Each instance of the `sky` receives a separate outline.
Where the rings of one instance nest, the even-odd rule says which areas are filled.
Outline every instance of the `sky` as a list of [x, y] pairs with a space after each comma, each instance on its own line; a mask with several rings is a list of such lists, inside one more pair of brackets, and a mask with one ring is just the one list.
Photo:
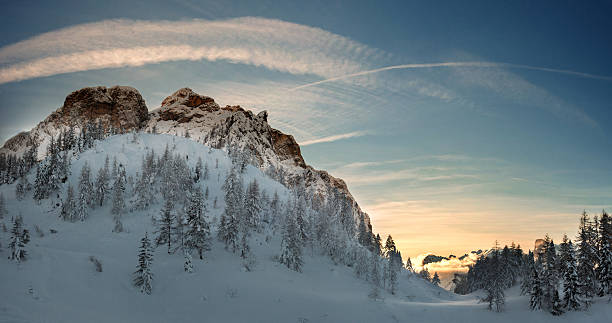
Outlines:
[[427, 253], [461, 255], [472, 250], [491, 248], [495, 240], [520, 243], [524, 249], [533, 248], [533, 241], [548, 233], [557, 241], [565, 232], [573, 238], [582, 210], [595, 214], [612, 205], [612, 20], [612, 1], [473, 1], [469, 2], [447, 1], [194, 1], [0, 1], [0, 142], [30, 128], [61, 106], [66, 95], [85, 86], [129, 85], [138, 88], [150, 109], [158, 108], [164, 98], [183, 86], [212, 97], [220, 104], [238, 104], [255, 111], [268, 110], [270, 125], [296, 137], [308, 164], [344, 179], [361, 207], [370, 214], [375, 231], [393, 236], [404, 256], [416, 257]]

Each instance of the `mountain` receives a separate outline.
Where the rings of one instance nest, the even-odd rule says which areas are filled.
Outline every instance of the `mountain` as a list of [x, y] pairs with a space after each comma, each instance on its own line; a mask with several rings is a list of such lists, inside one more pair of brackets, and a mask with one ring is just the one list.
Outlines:
[[300, 147], [292, 136], [271, 127], [267, 121], [268, 113], [263, 111], [256, 115], [240, 106], [230, 106], [220, 107], [212, 98], [198, 94], [187, 88], [181, 88], [163, 100], [160, 107], [149, 112], [144, 100], [138, 91], [131, 87], [123, 86], [105, 87], [100, 86], [84, 88], [73, 92], [66, 97], [63, 105], [30, 131], [21, 133], [6, 141], [0, 153], [21, 155], [33, 144], [38, 145], [38, 159], [44, 158], [47, 147], [52, 137], [57, 137], [63, 131], [73, 128], [76, 133], [80, 133], [89, 124], [100, 125], [107, 131], [122, 132], [139, 131], [184, 136], [210, 147], [227, 150], [230, 154], [246, 159], [250, 163], [290, 187], [297, 187], [303, 184], [308, 192], [322, 199], [333, 194], [338, 193], [345, 198], [355, 221], [360, 221], [364, 218], [368, 228], [371, 232], [371, 225], [369, 217], [359, 206], [351, 194], [345, 182], [332, 176], [325, 171], [317, 170], [306, 164], [301, 154]]
[[[160, 108], [144, 114], [144, 103], [134, 88], [86, 88], [69, 95], [63, 107], [4, 148], [25, 158], [5, 157], [0, 162], [0, 314], [0, 322], [404, 322], [506, 322], [527, 321], [550, 322], [606, 322], [612, 313], [604, 298], [597, 298], [589, 312], [571, 312], [557, 318], [544, 311], [530, 312], [527, 297], [519, 295], [518, 285], [506, 291], [505, 313], [487, 312], [480, 290], [467, 296], [450, 293], [404, 268], [392, 240], [383, 256], [376, 247], [366, 213], [362, 213], [343, 182], [306, 165], [293, 138], [268, 126], [265, 112], [256, 115], [239, 107], [219, 107], [213, 100], [183, 88], [167, 98]], [[34, 159], [28, 146], [39, 144], [43, 153]], [[134, 286], [145, 280], [151, 282], [150, 289]], [[76, 129], [77, 144], [69, 129]]]

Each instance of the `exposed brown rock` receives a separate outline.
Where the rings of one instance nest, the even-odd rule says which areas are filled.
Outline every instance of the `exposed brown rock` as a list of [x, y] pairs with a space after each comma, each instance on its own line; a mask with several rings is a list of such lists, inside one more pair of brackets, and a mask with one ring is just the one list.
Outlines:
[[274, 150], [276, 154], [284, 159], [290, 159], [294, 160], [295, 164], [302, 167], [306, 166], [305, 162], [301, 154], [301, 151], [299, 146], [295, 140], [292, 135], [288, 135], [281, 132], [275, 129], [271, 129], [271, 135], [272, 145]]
[[140, 128], [148, 119], [148, 110], [142, 97], [138, 91], [130, 87], [121, 87], [117, 86], [109, 88], [100, 86], [94, 87], [84, 88], [71, 93], [66, 98], [63, 106], [49, 116], [44, 122], [53, 122], [66, 125], [82, 126], [89, 121], [93, 121], [100, 120], [107, 127], [112, 126], [116, 128], [128, 130]]

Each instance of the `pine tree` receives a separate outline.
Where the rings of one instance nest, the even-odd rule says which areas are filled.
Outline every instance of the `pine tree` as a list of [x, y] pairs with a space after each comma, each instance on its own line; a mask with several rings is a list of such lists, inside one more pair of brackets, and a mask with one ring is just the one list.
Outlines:
[[121, 172], [118, 171], [114, 181], [113, 190], [113, 202], [111, 212], [116, 218], [120, 218], [121, 215], [125, 207], [125, 200], [124, 196], [125, 190], [125, 185], [124, 176], [121, 175]]
[[256, 180], [252, 180], [254, 181], [249, 184], [245, 195], [244, 206], [244, 216], [247, 224], [249, 228], [255, 229], [259, 229], [261, 225], [261, 211], [260, 193], [259, 186]]
[[[25, 197], [26, 191], [27, 191], [30, 184], [28, 182], [27, 177], [28, 176], [24, 175], [20, 177], [18, 182], [16, 186], [16, 199], [20, 201], [24, 199]], [[0, 217], [1, 219], [1, 214]]]
[[502, 268], [503, 265], [501, 259], [499, 250], [497, 247], [497, 240], [496, 243], [496, 247], [493, 251], [492, 257], [490, 259], [489, 272], [485, 280], [486, 282], [485, 289], [487, 296], [482, 300], [488, 303], [489, 310], [494, 310], [497, 312], [501, 312], [505, 303], [504, 286], [504, 274]]
[[367, 248], [372, 249], [371, 233], [368, 230], [365, 221], [365, 214], [361, 213], [360, 218], [358, 230], [358, 240], [360, 244]]
[[597, 243], [598, 245], [598, 258], [599, 262], [596, 273], [596, 276], [600, 284], [598, 294], [599, 296], [612, 295], [612, 248], [611, 244], [612, 240], [612, 221], [609, 215], [604, 210], [600, 219], [599, 224]]
[[419, 277], [425, 280], [426, 281], [431, 282], [431, 276], [427, 268], [425, 266], [419, 273]]
[[60, 216], [64, 221], [69, 221], [74, 222], [77, 218], [78, 211], [77, 208], [74, 196], [74, 191], [72, 185], [68, 184], [67, 192], [66, 197], [62, 202], [62, 206]]
[[595, 293], [596, 281], [595, 273], [594, 269], [596, 256], [594, 242], [592, 239], [592, 228], [587, 213], [584, 211], [581, 217], [578, 235], [576, 240], [577, 242], [577, 259], [578, 265], [577, 270], [579, 285], [579, 292], [578, 294], [584, 303], [585, 307], [589, 308], [591, 300]]
[[30, 238], [28, 230], [23, 228], [23, 221], [21, 216], [18, 216], [13, 219], [13, 227], [11, 231], [11, 237], [9, 245], [9, 248], [11, 252], [9, 259], [14, 260], [18, 262], [24, 261], [27, 254], [25, 249], [25, 245], [29, 242]]
[[389, 234], [384, 247], [384, 253], [385, 257], [389, 257], [396, 252], [396, 246], [394, 241], [390, 234]]
[[414, 270], [411, 259], [409, 256], [406, 261], [405, 268], [408, 272], [409, 274], [413, 274], [414, 272]]
[[188, 204], [186, 216], [187, 216], [187, 231], [185, 235], [185, 244], [188, 249], [197, 251], [200, 259], [203, 259], [203, 252], [209, 250], [210, 250], [210, 224], [206, 221], [204, 200], [201, 189], [198, 187], [195, 192], [191, 197]]
[[199, 157], [194, 170], [194, 182], [199, 182], [202, 178], [202, 172], [203, 166], [201, 157]]
[[560, 299], [558, 291], [555, 289], [553, 293], [552, 300], [552, 304], [551, 311], [552, 315], [557, 316], [561, 316], [564, 312], [563, 307]]
[[193, 271], [193, 266], [192, 259], [191, 255], [189, 251], [184, 251], [185, 262], [184, 263], [184, 271], [190, 273], [194, 272]]
[[155, 201], [155, 195], [154, 193], [152, 167], [150, 164], [150, 158], [146, 158], [142, 160], [141, 173], [138, 179], [136, 185], [136, 197], [135, 208], [138, 210], [144, 210], [149, 208]]
[[161, 211], [160, 210], [161, 217], [158, 224], [156, 241], [156, 245], [159, 246], [167, 243], [167, 251], [169, 255], [171, 252], [171, 247], [173, 232], [175, 228], [174, 224], [175, 216], [173, 213], [173, 209], [174, 207], [173, 203], [170, 199], [166, 199], [165, 203]]
[[98, 172], [94, 186], [95, 196], [96, 203], [100, 206], [102, 206], [108, 197], [109, 185], [109, 157], [106, 155], [104, 167], [100, 168]]
[[294, 215], [290, 214], [286, 219], [281, 246], [281, 253], [279, 258], [280, 262], [289, 268], [298, 272], [301, 272], [302, 262], [302, 255], [301, 244], [298, 225]]
[[34, 185], [34, 192], [33, 196], [34, 200], [39, 201], [47, 197], [48, 195], [47, 185], [48, 181], [46, 174], [46, 167], [42, 163], [37, 165], [36, 174]]
[[5, 201], [4, 197], [2, 193], [0, 193], [0, 219], [2, 219], [7, 215], [7, 211], [5, 205]]
[[439, 286], [440, 282], [441, 282], [439, 276], [437, 272], [435, 272], [433, 277], [432, 280], [432, 284], [436, 285], [434, 286]]
[[244, 268], [248, 271], [252, 271], [255, 264], [255, 257], [251, 250], [249, 243], [249, 235], [248, 230], [245, 226], [241, 231], [240, 250], [240, 256], [242, 260], [242, 264]]
[[77, 207], [78, 207], [78, 218], [83, 221], [87, 218], [88, 214], [88, 209], [91, 199], [93, 196], [93, 188], [92, 184], [90, 180], [90, 171], [89, 167], [86, 163], [82, 168], [78, 187], [79, 191]]
[[521, 290], [521, 295], [526, 295], [531, 293], [533, 281], [533, 271], [535, 270], [534, 253], [530, 250], [527, 256], [523, 268]]
[[530, 295], [530, 302], [529, 306], [531, 310], [540, 310], [542, 307], [543, 295], [543, 291], [540, 282], [540, 277], [539, 273], [538, 264], [533, 267], [532, 274], [532, 279]]
[[556, 250], [555, 245], [552, 239], [546, 234], [545, 241], [545, 247], [544, 251], [543, 258], [544, 263], [543, 270], [541, 277], [542, 281], [543, 297], [543, 301], [547, 309], [552, 309], [553, 301], [552, 301], [554, 293], [557, 289], [558, 281], [557, 269]]
[[373, 253], [370, 260], [371, 270], [369, 274], [368, 280], [369, 280], [372, 286], [371, 290], [368, 296], [373, 299], [378, 299], [379, 297], [380, 278], [379, 261], [379, 256]]
[[299, 239], [303, 245], [304, 244], [310, 241], [309, 230], [309, 224], [307, 220], [307, 214], [305, 198], [304, 193], [298, 193], [297, 200], [294, 205], [295, 207], [293, 211], [297, 224]]
[[153, 260], [153, 251], [151, 247], [151, 243], [146, 232], [145, 235], [141, 240], [141, 244], [139, 253], [138, 258], [138, 263], [137, 270], [134, 274], [134, 278], [133, 282], [136, 287], [140, 287], [141, 293], [151, 294], [152, 290], [153, 275], [151, 271], [151, 267]]
[[218, 232], [219, 239], [225, 243], [225, 249], [231, 249], [233, 253], [238, 249], [239, 217], [242, 212], [242, 183], [237, 174], [236, 170], [232, 169], [227, 177], [223, 187], [225, 192], [225, 200], [226, 206], [223, 214], [222, 214]]
[[565, 270], [564, 275], [564, 295], [563, 302], [566, 309], [570, 311], [574, 311], [579, 310], [581, 306], [580, 301], [578, 294], [580, 292], [579, 288], [578, 273], [577, 275], [575, 253], [571, 240], [570, 239], [567, 243], [568, 248], [566, 254], [562, 259], [564, 262], [564, 266]]
[[369, 262], [368, 251], [363, 246], [355, 244], [352, 248], [357, 249], [353, 252], [356, 254], [354, 268], [356, 276], [361, 278], [362, 277], [366, 278], [369, 273]]

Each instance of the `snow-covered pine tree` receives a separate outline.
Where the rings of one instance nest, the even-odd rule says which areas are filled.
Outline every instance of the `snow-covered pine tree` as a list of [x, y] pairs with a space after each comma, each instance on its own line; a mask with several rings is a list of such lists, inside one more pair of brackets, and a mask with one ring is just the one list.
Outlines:
[[557, 271], [559, 275], [560, 279], [566, 276], [567, 269], [568, 269], [566, 265], [568, 262], [569, 250], [569, 238], [564, 234], [562, 242], [558, 245], [559, 255], [557, 263]]
[[369, 295], [369, 297], [375, 300], [379, 298], [379, 289], [381, 282], [379, 264], [379, 256], [373, 253], [370, 258], [370, 271], [368, 276], [368, 280], [369, 280], [372, 286]]
[[431, 276], [427, 268], [425, 266], [419, 273], [419, 277], [425, 280], [426, 281], [431, 282]]
[[34, 200], [38, 202], [48, 197], [48, 189], [47, 185], [48, 181], [46, 167], [43, 163], [39, 163], [36, 169], [36, 173], [34, 185], [34, 192], [33, 196]]
[[363, 214], [360, 214], [360, 219], [358, 229], [358, 240], [361, 245], [371, 250], [373, 249], [371, 238], [371, 234], [369, 231], [365, 222], [365, 214], [361, 213]]
[[356, 249], [355, 252], [356, 257], [354, 266], [354, 270], [357, 277], [362, 278], [367, 278], [370, 269], [369, 258], [369, 252], [362, 246], [356, 244], [352, 247]]
[[60, 213], [60, 217], [65, 221], [69, 221], [74, 222], [78, 217], [78, 212], [76, 203], [74, 195], [74, 191], [69, 182], [68, 186], [65, 199], [62, 201], [62, 205]]
[[414, 270], [411, 259], [409, 256], [406, 261], [405, 268], [410, 275], [412, 275], [414, 272]]
[[250, 235], [248, 227], [245, 225], [241, 225], [240, 236], [240, 256], [242, 260], [242, 264], [246, 271], [252, 271], [256, 263], [255, 256], [251, 250], [249, 242]]
[[290, 269], [300, 272], [303, 264], [302, 259], [302, 254], [300, 237], [298, 225], [294, 214], [290, 213], [287, 217], [284, 227], [281, 245], [281, 253], [279, 257], [279, 261]]
[[552, 299], [551, 314], [555, 316], [559, 316], [563, 314], [564, 313], [563, 306], [558, 293], [557, 289], [555, 289], [553, 293]]
[[239, 229], [239, 217], [242, 212], [242, 182], [238, 176], [238, 172], [233, 166], [225, 181], [223, 188], [225, 192], [225, 200], [226, 206], [223, 214], [222, 214], [218, 231], [218, 238], [225, 243], [225, 249], [231, 249], [233, 253], [238, 249]]
[[270, 198], [269, 209], [270, 223], [273, 228], [276, 228], [280, 220], [281, 209], [280, 208], [280, 199], [277, 191], [275, 191], [271, 199]]
[[441, 282], [439, 276], [437, 272], [435, 272], [431, 282], [432, 282], [433, 285], [438, 286], [439, 286], [440, 282]]
[[13, 226], [11, 232], [11, 236], [9, 246], [8, 246], [11, 253], [9, 259], [14, 260], [17, 262], [20, 262], [25, 259], [27, 253], [25, 249], [25, 245], [29, 242], [30, 238], [28, 230], [23, 228], [23, 220], [20, 214], [13, 219]]
[[293, 209], [295, 219], [297, 224], [299, 239], [302, 244], [306, 244], [310, 241], [309, 230], [310, 225], [307, 220], [307, 212], [305, 198], [305, 191], [298, 191], [296, 198], [296, 201], [294, 205], [294, 211]]
[[198, 160], [195, 167], [194, 172], [194, 181], [195, 183], [199, 182], [202, 178], [203, 167], [203, 163], [201, 157], [198, 157]]
[[564, 292], [563, 303], [566, 309], [570, 311], [575, 311], [579, 310], [581, 306], [581, 302], [578, 295], [579, 291], [579, 284], [576, 266], [576, 261], [574, 248], [571, 240], [568, 240], [567, 245], [566, 253], [562, 259], [564, 263], [563, 267], [565, 268], [564, 273]]
[[351, 240], [355, 235], [355, 231], [356, 227], [354, 218], [353, 213], [352, 201], [344, 196], [339, 192], [337, 194], [341, 196], [339, 200], [341, 201], [340, 221], [344, 229], [348, 235]]
[[533, 272], [535, 265], [534, 254], [530, 249], [525, 259], [525, 261], [523, 265], [522, 276], [521, 291], [521, 295], [526, 295], [531, 293], [532, 287]]
[[2, 193], [0, 193], [0, 219], [3, 219], [7, 214], [6, 206], [5, 205], [6, 203], [4, 197]]
[[190, 273], [194, 272], [193, 271], [193, 268], [192, 257], [189, 251], [185, 250], [184, 253], [185, 262], [184, 263], [184, 271]]
[[174, 207], [173, 203], [171, 199], [166, 199], [163, 207], [160, 212], [161, 216], [157, 224], [157, 231], [156, 229], [157, 236], [155, 240], [157, 246], [167, 244], [167, 251], [169, 255], [171, 252], [171, 246], [173, 239], [173, 233], [175, 228], [174, 224], [175, 220], [175, 216], [173, 212]]
[[87, 163], [85, 163], [82, 168], [79, 181], [78, 190], [79, 190], [77, 206], [78, 212], [78, 217], [80, 221], [84, 221], [87, 218], [89, 205], [93, 196], [93, 186], [90, 180], [90, 169]]
[[24, 175], [19, 178], [15, 191], [16, 199], [20, 201], [23, 200], [30, 184], [28, 182], [27, 177], [28, 176]]
[[104, 167], [100, 168], [98, 172], [94, 186], [95, 196], [95, 202], [100, 206], [102, 206], [108, 197], [109, 191], [109, 159], [108, 154], [105, 159]]
[[547, 309], [552, 310], [554, 292], [557, 290], [558, 282], [557, 265], [556, 252], [556, 248], [553, 240], [546, 234], [545, 241], [543, 259], [543, 271], [541, 276], [543, 293], [543, 303]]
[[125, 207], [125, 199], [124, 195], [125, 191], [125, 179], [123, 175], [122, 177], [121, 171], [117, 171], [117, 175], [115, 178], [113, 186], [113, 200], [111, 212], [116, 218], [120, 217]]
[[151, 266], [153, 261], [153, 252], [149, 238], [146, 232], [145, 235], [141, 240], [141, 245], [139, 250], [137, 270], [134, 274], [133, 282], [136, 287], [140, 287], [141, 293], [151, 294], [152, 290], [153, 275], [151, 270]]
[[196, 250], [200, 259], [203, 259], [203, 252], [209, 250], [210, 250], [210, 226], [206, 218], [205, 211], [206, 211], [202, 192], [200, 187], [197, 187], [189, 200], [186, 213], [187, 223], [187, 231], [185, 234], [185, 245], [190, 250]]
[[398, 275], [397, 270], [396, 259], [395, 254], [391, 254], [391, 255], [387, 257], [385, 265], [385, 272], [384, 277], [385, 277], [384, 281], [387, 283], [389, 290], [391, 294], [395, 294], [396, 289], [398, 280]]
[[533, 267], [531, 275], [532, 275], [531, 281], [530, 300], [529, 306], [531, 310], [540, 310], [542, 307], [543, 291], [541, 285], [539, 270], [540, 265], [536, 262]]
[[260, 197], [260, 191], [259, 186], [256, 180], [253, 180], [248, 186], [245, 196], [243, 213], [245, 218], [245, 222], [249, 228], [257, 230], [261, 229], [261, 213], [262, 211]]
[[137, 181], [136, 186], [136, 195], [135, 208], [138, 210], [145, 210], [149, 208], [155, 201], [155, 197], [153, 183], [153, 176], [151, 167], [148, 166], [148, 158], [144, 158], [142, 164], [141, 169], [140, 176]]
[[496, 242], [496, 246], [493, 250], [492, 256], [490, 257], [489, 270], [487, 277], [486, 276], [485, 290], [487, 294], [483, 301], [488, 302], [488, 309], [498, 312], [502, 312], [505, 303], [504, 286], [504, 280], [502, 267], [503, 265], [501, 259], [499, 250], [497, 247], [497, 240]]
[[577, 269], [579, 290], [579, 296], [583, 302], [584, 306], [588, 308], [590, 305], [592, 297], [595, 295], [596, 289], [595, 265], [597, 256], [595, 249], [594, 241], [592, 241], [592, 229], [588, 214], [584, 211], [581, 217], [578, 235], [576, 239], [577, 243], [577, 259], [578, 265]]
[[596, 272], [596, 276], [599, 282], [598, 296], [612, 295], [612, 248], [611, 244], [612, 238], [612, 221], [609, 215], [604, 210], [600, 219], [599, 224], [597, 244], [598, 246], [598, 257], [599, 263]]

